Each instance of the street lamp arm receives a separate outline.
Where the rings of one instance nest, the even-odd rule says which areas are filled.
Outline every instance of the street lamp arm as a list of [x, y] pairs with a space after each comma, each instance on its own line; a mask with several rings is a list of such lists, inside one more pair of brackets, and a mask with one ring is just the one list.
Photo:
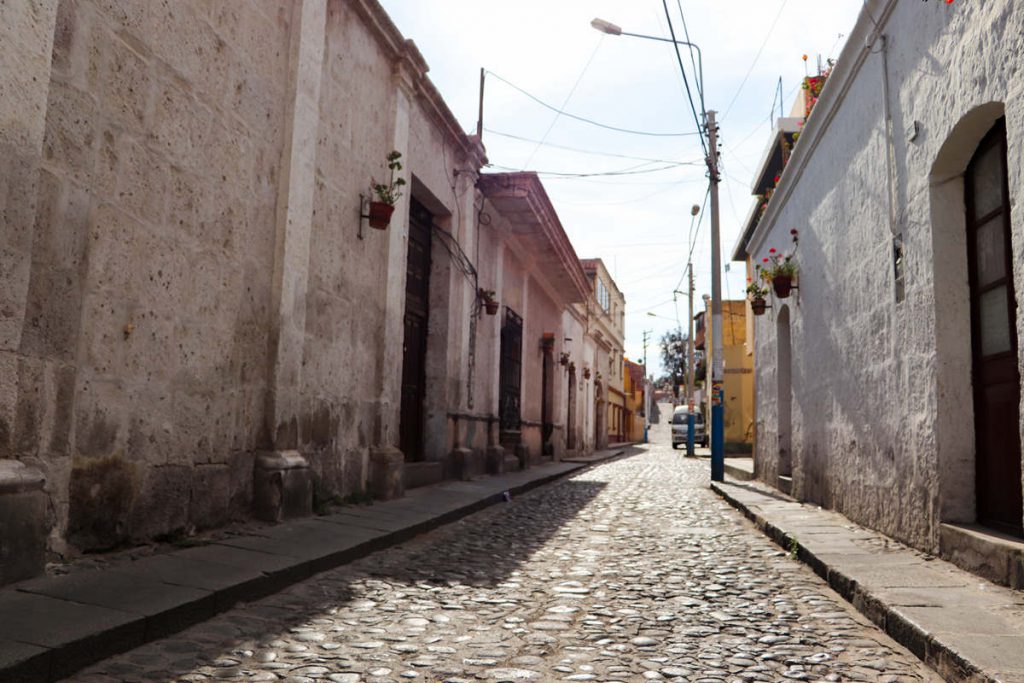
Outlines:
[[699, 46], [691, 42], [675, 40], [667, 38], [623, 31], [618, 25], [599, 18], [596, 18], [591, 21], [591, 26], [597, 30], [610, 35], [621, 35], [669, 43], [677, 45], [683, 45], [695, 49], [698, 56], [698, 66], [700, 86], [700, 91], [703, 92], [703, 65], [702, 52]]

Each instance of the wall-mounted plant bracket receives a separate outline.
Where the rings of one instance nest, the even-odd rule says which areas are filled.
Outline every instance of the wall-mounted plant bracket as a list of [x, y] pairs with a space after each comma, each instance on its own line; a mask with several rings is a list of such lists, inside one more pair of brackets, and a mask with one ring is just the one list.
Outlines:
[[363, 222], [369, 220], [369, 212], [370, 198], [362, 193], [358, 194], [360, 199], [359, 210], [359, 218], [357, 230], [357, 236], [360, 240], [364, 239], [363, 230]]

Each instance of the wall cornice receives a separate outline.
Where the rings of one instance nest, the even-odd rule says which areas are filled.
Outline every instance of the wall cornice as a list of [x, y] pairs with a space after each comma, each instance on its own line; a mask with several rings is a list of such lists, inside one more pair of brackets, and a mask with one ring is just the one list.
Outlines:
[[471, 163], [476, 171], [486, 163], [486, 155], [481, 141], [474, 135], [467, 135], [461, 128], [456, 118], [427, 74], [429, 66], [414, 42], [405, 38], [377, 0], [342, 0], [349, 2], [368, 27], [380, 46], [392, 60], [396, 82], [410, 97], [418, 102], [428, 116], [441, 131], [445, 138], [450, 138], [458, 147], [467, 162]]

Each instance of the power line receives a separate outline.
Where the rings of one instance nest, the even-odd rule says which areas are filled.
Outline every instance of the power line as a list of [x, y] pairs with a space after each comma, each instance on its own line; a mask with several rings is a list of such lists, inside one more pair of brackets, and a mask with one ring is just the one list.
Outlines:
[[[646, 169], [637, 166], [617, 171], [586, 173], [572, 173], [562, 172], [540, 171], [521, 169], [495, 164], [488, 164], [488, 167], [510, 172], [530, 172], [555, 178], [586, 178], [598, 176], [613, 176], [634, 175], [650, 173], [655, 173], [679, 168], [683, 164], [667, 164], [656, 168]], [[642, 164], [639, 166], [646, 166], [650, 164]]]
[[702, 123], [696, 111], [689, 83], [685, 73], [685, 69], [680, 52], [667, 2], [667, 0], [662, 0], [671, 38], [672, 38], [674, 50], [680, 70], [682, 74], [687, 96], [694, 119], [703, 150], [706, 156], [710, 155], [702, 131]]
[[610, 202], [570, 202], [562, 200], [558, 201], [560, 205], [577, 206], [615, 206], [641, 202], [675, 189], [680, 185], [685, 183], [685, 181], [679, 181], [637, 198], [627, 200]]
[[[694, 49], [691, 43], [688, 46], [692, 67], [695, 75], [695, 82], [699, 76], [700, 80], [696, 83], [702, 112], [706, 111], [704, 96], [704, 91], [703, 74], [699, 71], [694, 58]], [[681, 4], [681, 0], [677, 0], [677, 4], [683, 27], [685, 38], [688, 44], [691, 42], [685, 17]]]
[[602, 128], [618, 132], [637, 135], [659, 137], [684, 137], [702, 134], [698, 132], [687, 132], [673, 133], [640, 131], [622, 128], [604, 124], [576, 115], [563, 111], [543, 101], [530, 93], [493, 72], [487, 70], [487, 73], [529, 98], [538, 104], [563, 116]]
[[723, 122], [727, 118], [730, 111], [743, 89], [756, 65], [784, 10], [788, 0], [783, 0], [779, 10], [764, 39], [751, 65], [722, 117]]
[[524, 142], [541, 144], [548, 147], [585, 154], [631, 160], [652, 162], [659, 163], [668, 163], [684, 165], [704, 165], [703, 159], [685, 162], [665, 159], [659, 159], [633, 156], [571, 147], [524, 137], [492, 129], [485, 127], [484, 130], [490, 134]]
[[533, 158], [544, 143], [560, 117], [562, 116], [562, 112], [572, 97], [590, 66], [604, 40], [604, 35], [602, 35], [590, 56], [562, 104], [561, 109], [554, 117], [541, 139], [537, 144], [523, 165], [524, 167], [528, 167]]

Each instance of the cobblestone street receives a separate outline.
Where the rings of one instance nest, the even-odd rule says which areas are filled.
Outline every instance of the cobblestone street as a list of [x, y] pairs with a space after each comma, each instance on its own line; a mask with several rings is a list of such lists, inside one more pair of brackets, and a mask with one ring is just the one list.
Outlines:
[[650, 451], [599, 466], [360, 561], [320, 575], [259, 602], [241, 606], [199, 626], [93, 666], [72, 679], [91, 682], [184, 680], [313, 681], [380, 683], [387, 681], [693, 681], [938, 681], [928, 668], [874, 627], [802, 565], [772, 544], [707, 487], [708, 460], [688, 460], [667, 445], [667, 431], [661, 426]]

